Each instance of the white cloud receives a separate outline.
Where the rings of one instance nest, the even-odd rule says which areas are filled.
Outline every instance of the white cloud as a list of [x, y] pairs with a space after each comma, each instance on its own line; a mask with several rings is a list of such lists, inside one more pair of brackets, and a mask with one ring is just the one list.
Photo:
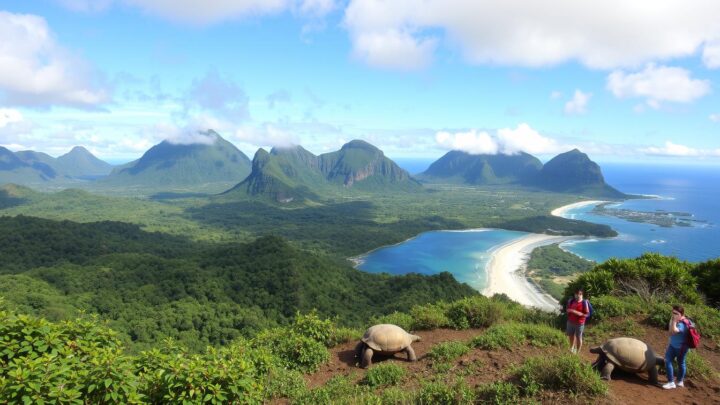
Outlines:
[[44, 18], [27, 14], [16, 14], [0, 11], [0, 77], [0, 100], [11, 105], [41, 106], [64, 105], [79, 107], [92, 107], [107, 101], [110, 97], [109, 92], [87, 64], [57, 44]]
[[720, 113], [714, 113], [709, 115], [709, 119], [714, 122], [720, 122]]
[[397, 30], [387, 30], [383, 31], [362, 33], [353, 38], [354, 46], [354, 57], [372, 66], [400, 70], [411, 70], [423, 67], [430, 64], [437, 40], [430, 38], [416, 38], [409, 32]]
[[[576, 61], [588, 67], [605, 69], [636, 66], [649, 62], [692, 56], [705, 47], [712, 54], [712, 41], [720, 39], [720, 26], [716, 23], [720, 15], [720, 3], [714, 0], [695, 0], [691, 6], [680, 0], [609, 0], [601, 2], [552, 0], [506, 0], [502, 1], [482, 0], [351, 0], [346, 10], [344, 21], [357, 52], [365, 36], [388, 32], [403, 32], [410, 36], [403, 41], [409, 43], [431, 35], [449, 45], [451, 49], [460, 49], [469, 62], [479, 64], [534, 66], [544, 66]], [[384, 48], [376, 48], [380, 53], [387, 53]], [[370, 63], [374, 59], [370, 54], [367, 59]]]
[[538, 132], [525, 123], [521, 123], [515, 129], [509, 128], [498, 129], [494, 136], [484, 131], [473, 130], [452, 133], [444, 131], [437, 132], [435, 137], [438, 145], [445, 149], [459, 150], [474, 154], [496, 154], [500, 153], [510, 155], [522, 152], [533, 154], [548, 154], [562, 152], [572, 147], [561, 145], [553, 139], [543, 136]]
[[452, 133], [442, 131], [437, 133], [435, 137], [437, 142], [441, 147], [454, 150], [459, 150], [474, 154], [498, 154], [498, 142], [486, 132], [473, 129], [469, 131]]
[[652, 147], [641, 148], [639, 151], [644, 154], [656, 156], [681, 157], [720, 157], [720, 149], [698, 149], [679, 144], [674, 143], [670, 141], [666, 141], [664, 146], [660, 147], [650, 146]]
[[300, 144], [300, 138], [292, 132], [286, 131], [271, 124], [264, 124], [259, 126], [244, 126], [238, 129], [231, 138], [232, 140], [258, 147], [268, 146], [271, 147], [282, 147], [296, 145]]
[[71, 10], [85, 12], [96, 12], [106, 10], [113, 4], [135, 7], [146, 13], [174, 21], [198, 25], [210, 24], [224, 21], [241, 19], [256, 16], [271, 15], [289, 11], [304, 17], [314, 18], [324, 16], [337, 8], [336, 0], [214, 0], [210, 1], [200, 0], [54, 0], [60, 4]]
[[505, 128], [497, 130], [497, 138], [501, 146], [502, 153], [507, 154], [515, 154], [520, 152], [524, 152], [532, 154], [542, 154], [555, 153], [567, 149], [567, 147], [561, 146], [553, 139], [543, 136], [538, 132], [525, 123], [520, 123], [516, 129]]
[[715, 41], [710, 41], [705, 43], [703, 50], [703, 62], [706, 67], [714, 69], [720, 67], [720, 39], [716, 39]]
[[568, 101], [565, 105], [564, 110], [566, 114], [582, 114], [586, 113], [586, 108], [589, 101], [592, 96], [592, 93], [584, 93], [578, 89], [576, 89], [572, 99]]
[[661, 66], [649, 64], [642, 71], [635, 73], [626, 73], [617, 69], [609, 75], [607, 81], [607, 87], [617, 98], [629, 98], [636, 97], [645, 98], [648, 105], [654, 108], [658, 108], [661, 102], [674, 102], [687, 103], [710, 93], [710, 82], [706, 80], [692, 79], [688, 70], [682, 68]]
[[19, 110], [4, 108], [0, 108], [0, 128], [5, 127], [13, 123], [21, 122], [23, 119], [23, 117]]
[[563, 97], [563, 93], [559, 91], [552, 91], [550, 95], [550, 99], [555, 100], [559, 99]]

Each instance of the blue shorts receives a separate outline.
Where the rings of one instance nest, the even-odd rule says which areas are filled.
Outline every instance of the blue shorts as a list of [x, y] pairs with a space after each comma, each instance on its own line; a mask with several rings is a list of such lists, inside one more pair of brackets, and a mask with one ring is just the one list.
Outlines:
[[575, 335], [574, 336], [582, 338], [584, 330], [584, 324], [580, 325], [569, 321], [567, 322], [566, 331], [566, 335], [571, 336]]

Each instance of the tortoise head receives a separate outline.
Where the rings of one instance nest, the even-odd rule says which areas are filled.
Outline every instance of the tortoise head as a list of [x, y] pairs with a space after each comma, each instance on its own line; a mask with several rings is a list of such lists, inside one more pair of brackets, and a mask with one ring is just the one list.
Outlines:
[[419, 336], [415, 335], [411, 335], [411, 341], [413, 342], [420, 341], [423, 339]]

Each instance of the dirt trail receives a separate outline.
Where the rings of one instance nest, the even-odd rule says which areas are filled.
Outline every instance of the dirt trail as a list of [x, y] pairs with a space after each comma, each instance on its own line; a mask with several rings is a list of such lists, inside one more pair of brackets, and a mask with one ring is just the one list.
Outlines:
[[[602, 404], [720, 404], [720, 385], [717, 381], [712, 383], [700, 380], [686, 379], [686, 389], [664, 390], [660, 387], [650, 385], [647, 380], [647, 375], [637, 375], [615, 371], [609, 385], [609, 396], [592, 402]], [[509, 367], [513, 364], [520, 364], [525, 358], [533, 356], [551, 356], [563, 353], [568, 349], [562, 348], [538, 348], [523, 346], [512, 351], [502, 350], [491, 351], [475, 349], [455, 361], [451, 370], [444, 372], [450, 375], [462, 375], [471, 387], [484, 383], [507, 379]], [[382, 358], [375, 357], [373, 363], [392, 362], [406, 368], [408, 377], [401, 387], [411, 390], [419, 387], [419, 381], [439, 374], [433, 367], [433, 360], [427, 357], [427, 353], [434, 344], [447, 341], [467, 341], [484, 331], [477, 329], [457, 331], [458, 330], [439, 329], [431, 331], [420, 331], [415, 333], [422, 337], [422, 341], [414, 343], [413, 347], [419, 359], [416, 363], [408, 363], [403, 354]], [[356, 342], [349, 342], [331, 349], [331, 360], [317, 372], [307, 376], [308, 386], [313, 387], [320, 386], [336, 375], [352, 376], [358, 383], [364, 376], [366, 371], [357, 367], [354, 352]], [[668, 339], [666, 333], [660, 329], [642, 325], [643, 339], [662, 356]], [[706, 339], [704, 347], [697, 349], [699, 354], [710, 361], [715, 370], [720, 370], [720, 350], [712, 342], [708, 347]], [[547, 393], [541, 399], [543, 403], [587, 403], [587, 399], [573, 399], [564, 393]], [[582, 358], [589, 363], [593, 362], [596, 356], [588, 352], [589, 347], [585, 346], [581, 354]], [[661, 384], [665, 382], [665, 375], [660, 375]]]

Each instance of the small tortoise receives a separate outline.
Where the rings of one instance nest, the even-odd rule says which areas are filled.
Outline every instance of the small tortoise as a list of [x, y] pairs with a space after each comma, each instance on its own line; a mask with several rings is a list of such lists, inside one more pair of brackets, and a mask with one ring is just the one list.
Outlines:
[[611, 373], [616, 366], [627, 372], [633, 373], [648, 372], [649, 380], [652, 384], [658, 384], [658, 373], [657, 366], [664, 364], [664, 358], [655, 355], [654, 351], [645, 343], [640, 340], [624, 337], [609, 340], [600, 346], [590, 349], [590, 353], [599, 354], [597, 359], [592, 366], [601, 371], [602, 379], [611, 380]]
[[366, 331], [361, 341], [356, 348], [356, 356], [361, 359], [361, 368], [368, 368], [372, 363], [373, 354], [390, 355], [403, 351], [406, 353], [409, 361], [416, 361], [417, 359], [414, 351], [411, 346], [413, 342], [422, 340], [419, 336], [409, 334], [405, 330], [398, 326], [390, 324], [379, 324], [371, 327]]

